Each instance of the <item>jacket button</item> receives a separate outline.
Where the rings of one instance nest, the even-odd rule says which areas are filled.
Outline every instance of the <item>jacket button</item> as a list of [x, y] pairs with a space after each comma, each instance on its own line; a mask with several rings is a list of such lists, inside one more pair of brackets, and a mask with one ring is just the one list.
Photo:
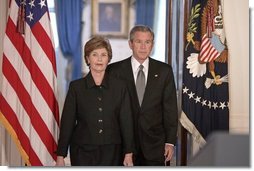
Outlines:
[[98, 108], [99, 111], [102, 112], [102, 108]]
[[100, 123], [104, 121], [101, 119], [99, 119], [98, 122], [100, 122]]
[[103, 131], [101, 128], [99, 131], [100, 135]]

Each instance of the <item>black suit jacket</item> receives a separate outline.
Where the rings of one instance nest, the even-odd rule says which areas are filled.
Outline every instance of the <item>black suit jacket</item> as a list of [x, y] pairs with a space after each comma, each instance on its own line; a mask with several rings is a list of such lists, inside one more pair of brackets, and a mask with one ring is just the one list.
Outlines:
[[141, 107], [139, 105], [134, 79], [131, 63], [131, 57], [130, 57], [122, 61], [111, 64], [108, 67], [109, 72], [114, 75], [126, 81], [130, 95], [131, 99], [131, 104], [134, 117], [135, 129], [135, 138], [137, 146], [137, 149], [141, 148], [144, 156], [147, 160], [158, 161], [164, 161], [164, 151], [165, 143], [176, 144], [177, 134], [178, 117], [177, 106], [177, 102], [175, 84], [172, 69], [170, 65], [155, 60], [149, 57], [149, 66], [147, 82], [144, 95], [143, 101]]
[[105, 75], [101, 86], [96, 86], [90, 72], [85, 78], [73, 81], [70, 84], [68, 92], [66, 97], [62, 115], [60, 129], [60, 134], [58, 144], [57, 154], [60, 156], [66, 156], [69, 145], [73, 145], [82, 147], [84, 145], [93, 145], [116, 144], [122, 144], [124, 153], [133, 152], [134, 147], [133, 126], [133, 121], [132, 114], [130, 110], [130, 100], [127, 88], [124, 82], [111, 76]]

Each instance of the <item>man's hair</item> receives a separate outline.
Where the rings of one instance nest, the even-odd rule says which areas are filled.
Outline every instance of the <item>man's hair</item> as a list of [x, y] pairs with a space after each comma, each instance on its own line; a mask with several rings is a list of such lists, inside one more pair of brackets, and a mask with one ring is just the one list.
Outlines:
[[133, 27], [130, 32], [129, 36], [129, 40], [132, 41], [133, 41], [134, 37], [136, 32], [149, 32], [152, 36], [152, 42], [154, 39], [154, 33], [150, 27], [143, 25], [137, 25]]

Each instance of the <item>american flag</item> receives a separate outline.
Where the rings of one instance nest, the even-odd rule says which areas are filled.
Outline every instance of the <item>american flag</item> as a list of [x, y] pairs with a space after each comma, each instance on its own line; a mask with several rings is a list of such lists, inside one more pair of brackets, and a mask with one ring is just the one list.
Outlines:
[[59, 127], [59, 111], [57, 99], [57, 81], [56, 64], [53, 37], [50, 22], [48, 9], [46, 0], [12, 0], [10, 3], [9, 14], [4, 41], [2, 69], [3, 76], [2, 79], [2, 87], [0, 97], [0, 119], [5, 127], [11, 135], [19, 150], [22, 157], [27, 165], [37, 166], [46, 165], [53, 165], [56, 158], [55, 152], [57, 147], [57, 143]]
[[[202, 38], [200, 54], [199, 53], [200, 59], [200, 61], [205, 62], [210, 62], [218, 58], [225, 47], [220, 41], [216, 35], [215, 37], [213, 33], [212, 36], [209, 40], [209, 38], [207, 34], [205, 34]], [[214, 44], [217, 45], [215, 49], [215, 47]]]

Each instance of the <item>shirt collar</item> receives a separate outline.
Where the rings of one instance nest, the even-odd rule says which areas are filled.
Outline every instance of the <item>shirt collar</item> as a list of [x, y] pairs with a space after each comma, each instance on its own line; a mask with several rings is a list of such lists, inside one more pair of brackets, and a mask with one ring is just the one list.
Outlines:
[[[87, 81], [87, 84], [88, 88], [97, 87], [97, 85], [96, 85], [92, 76], [91, 72], [89, 72], [86, 77]], [[108, 79], [109, 75], [107, 73], [106, 71], [104, 77], [100, 86], [107, 88], [109, 83], [109, 77]]]
[[[132, 67], [134, 73], [138, 72], [140, 64], [132, 55], [131, 59], [131, 63]], [[149, 59], [149, 57], [141, 64], [144, 66], [143, 70], [145, 73], [148, 69]]]

